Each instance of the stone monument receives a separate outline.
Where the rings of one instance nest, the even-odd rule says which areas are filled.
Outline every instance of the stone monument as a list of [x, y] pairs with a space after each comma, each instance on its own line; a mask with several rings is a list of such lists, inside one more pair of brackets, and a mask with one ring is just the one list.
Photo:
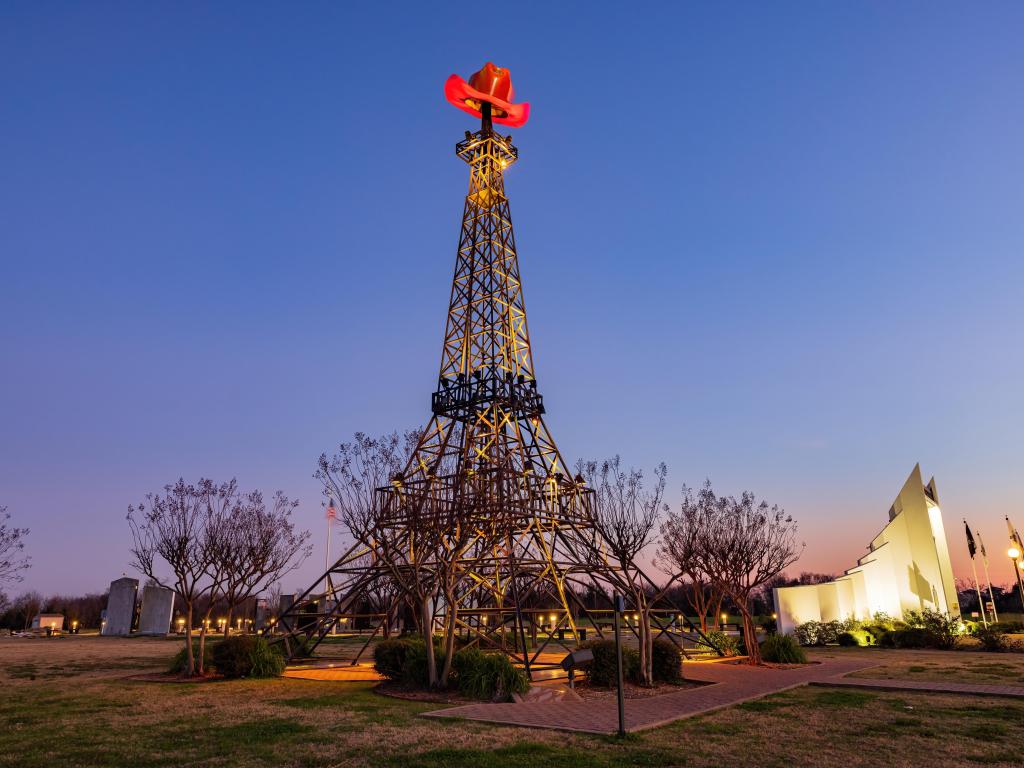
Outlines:
[[104, 622], [101, 631], [102, 636], [126, 636], [130, 634], [133, 621], [139, 581], [129, 577], [123, 577], [111, 582]]
[[261, 631], [269, 625], [269, 621], [274, 615], [271, 610], [268, 598], [259, 598], [256, 600], [255, 615], [255, 620], [254, 627], [255, 631]]
[[170, 628], [174, 603], [174, 592], [166, 588], [153, 585], [149, 585], [143, 588], [142, 602], [138, 630], [138, 634], [145, 635], [168, 635]]

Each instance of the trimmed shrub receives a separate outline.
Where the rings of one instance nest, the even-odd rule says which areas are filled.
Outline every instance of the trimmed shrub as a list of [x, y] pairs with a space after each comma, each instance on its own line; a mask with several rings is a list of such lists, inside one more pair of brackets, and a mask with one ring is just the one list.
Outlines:
[[961, 618], [929, 609], [925, 609], [921, 611], [906, 611], [904, 618], [909, 628], [923, 630], [926, 635], [927, 647], [943, 649], [949, 649], [954, 647], [958, 638], [963, 632]]
[[874, 645], [876, 644], [875, 636], [869, 631], [862, 629], [856, 629], [840, 633], [837, 638], [837, 642], [840, 646], [849, 647], [854, 647], [858, 646], [862, 647]]
[[1024, 623], [1017, 621], [1000, 621], [988, 624], [990, 628], [997, 629], [1005, 633], [1019, 633], [1024, 631]]
[[823, 642], [819, 642], [821, 623], [816, 621], [808, 621], [795, 626], [793, 634], [798, 643], [803, 646], [814, 646], [823, 644]]
[[254, 637], [247, 635], [232, 635], [217, 643], [213, 650], [213, 660], [218, 672], [227, 678], [235, 678], [247, 676], [251, 669], [252, 663], [251, 659], [254, 642]]
[[705, 633], [708, 642], [700, 641], [697, 642], [697, 648], [703, 650], [712, 651], [719, 650], [726, 656], [733, 656], [738, 655], [740, 643], [739, 637], [728, 635], [720, 630], [714, 630]]
[[[588, 677], [592, 684], [602, 686], [613, 686], [617, 684], [616, 648], [614, 640], [597, 640], [581, 644], [579, 648], [589, 648], [594, 653], [594, 660], [588, 666]], [[639, 655], [636, 650], [626, 647], [622, 647], [622, 654], [624, 679], [634, 681], [638, 678], [639, 664]]]
[[873, 640], [871, 644], [877, 644], [882, 636], [893, 628], [879, 623], [865, 623], [862, 627], [863, 631], [864, 631], [871, 635]]
[[652, 675], [654, 681], [663, 681], [672, 682], [678, 680], [682, 677], [682, 653], [674, 643], [663, 639], [658, 639], [653, 642], [652, 659]]
[[263, 678], [280, 676], [285, 671], [286, 663], [279, 646], [270, 646], [264, 637], [258, 636], [251, 652], [251, 666], [248, 676], [254, 678]]
[[411, 641], [407, 639], [389, 639], [379, 642], [374, 648], [373, 654], [375, 670], [389, 680], [395, 681], [403, 678], [407, 654]]
[[807, 663], [806, 653], [803, 649], [791, 635], [776, 635], [769, 635], [760, 645], [762, 658], [766, 661], [777, 663]]
[[975, 626], [972, 632], [973, 636], [978, 639], [985, 651], [996, 652], [1000, 652], [1010, 650], [1010, 644], [1005, 632], [994, 624], [986, 628], [982, 625]]
[[278, 649], [270, 647], [265, 638], [254, 635], [233, 635], [214, 644], [211, 654], [213, 665], [217, 672], [228, 678], [255, 677], [271, 677], [280, 675], [284, 671], [285, 661]]
[[861, 631], [861, 622], [851, 618], [843, 621], [837, 620], [826, 622], [808, 621], [797, 626], [794, 630], [794, 637], [802, 646], [821, 646], [840, 642], [839, 638], [843, 633]]
[[523, 671], [514, 666], [508, 657], [501, 653], [485, 653], [476, 647], [468, 647], [455, 652], [452, 661], [452, 668], [461, 693], [473, 698], [503, 701], [510, 699], [513, 693], [524, 693], [529, 687], [529, 680]]
[[[173, 658], [168, 668], [168, 672], [174, 674], [183, 674], [186, 672], [187, 658], [187, 648], [182, 647]], [[214, 671], [215, 667], [213, 660], [213, 648], [215, 644], [210, 642], [208, 638], [204, 648], [204, 671], [209, 672]], [[193, 652], [195, 659], [196, 666], [198, 669], [199, 644], [198, 639], [193, 639]]]
[[874, 613], [870, 622], [865, 622], [867, 623], [879, 626], [885, 630], [899, 629], [905, 626], [903, 622], [882, 611]]
[[[412, 687], [425, 688], [429, 686], [429, 674], [427, 662], [426, 646], [419, 638], [405, 641], [408, 645], [402, 669], [401, 681], [405, 684]], [[434, 650], [437, 669], [439, 674], [443, 666], [445, 658], [442, 647], [438, 644], [434, 644]]]
[[932, 647], [931, 638], [927, 630], [920, 627], [907, 627], [907, 628], [891, 630], [885, 633], [879, 641], [879, 645], [883, 647], [909, 649], [919, 649]]

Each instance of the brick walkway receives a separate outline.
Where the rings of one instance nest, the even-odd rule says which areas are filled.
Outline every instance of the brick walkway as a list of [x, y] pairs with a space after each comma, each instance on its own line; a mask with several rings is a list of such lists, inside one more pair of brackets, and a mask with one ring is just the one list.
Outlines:
[[[627, 700], [625, 704], [626, 727], [629, 732], [641, 731], [813, 682], [823, 681], [878, 664], [872, 660], [842, 659], [790, 669], [776, 669], [717, 663], [686, 663], [683, 670], [687, 679], [709, 684], [663, 695]], [[618, 727], [617, 703], [613, 700], [465, 705], [424, 713], [425, 717], [460, 718], [512, 725], [606, 734], [615, 732]]]
[[[821, 663], [790, 669], [776, 669], [726, 664], [688, 663], [683, 666], [686, 678], [709, 684], [658, 696], [625, 701], [626, 729], [630, 732], [641, 731], [808, 684], [922, 692], [1010, 696], [1024, 696], [1024, 687], [976, 684], [842, 678], [846, 674], [877, 665], [877, 660], [825, 658]], [[616, 732], [618, 727], [617, 704], [613, 699], [597, 701], [562, 701], [530, 703], [484, 704], [460, 706], [424, 713], [424, 717], [461, 718], [500, 724], [605, 734]]]

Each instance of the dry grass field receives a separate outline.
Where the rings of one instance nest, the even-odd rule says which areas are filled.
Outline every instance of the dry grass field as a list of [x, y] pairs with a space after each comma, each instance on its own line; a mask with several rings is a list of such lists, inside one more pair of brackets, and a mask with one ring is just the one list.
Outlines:
[[[881, 679], [904, 679], [922, 681], [1017, 685], [1024, 683], [1024, 653], [985, 653], [977, 651], [946, 652], [942, 651], [909, 651], [876, 649], [863, 651], [879, 659], [879, 666], [856, 672], [851, 676]], [[838, 649], [829, 649], [838, 653], [843, 653]]]
[[[180, 643], [171, 640], [66, 637], [34, 640], [0, 638], [0, 766], [423, 766], [484, 767], [526, 765], [578, 768], [585, 766], [877, 766], [1020, 766], [1024, 747], [1024, 702], [992, 698], [893, 693], [804, 687], [620, 740], [548, 731], [515, 729], [461, 721], [436, 721], [416, 717], [436, 705], [390, 699], [374, 694], [371, 683], [335, 683], [285, 679], [198, 683], [159, 683], [131, 680], [132, 675], [163, 670]], [[1020, 678], [1022, 657], [965, 653], [858, 651], [878, 657], [882, 675], [923, 676], [913, 668], [948, 670], [972, 663], [1008, 664]]]

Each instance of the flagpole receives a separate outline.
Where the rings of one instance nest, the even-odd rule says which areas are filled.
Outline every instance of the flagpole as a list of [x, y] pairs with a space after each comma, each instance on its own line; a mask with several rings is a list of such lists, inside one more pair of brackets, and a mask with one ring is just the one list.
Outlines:
[[984, 545], [982, 536], [979, 531], [978, 536], [978, 540], [983, 559], [983, 567], [991, 603], [994, 623], [999, 623], [998, 615], [988, 568], [987, 552]]
[[976, 569], [975, 558], [976, 551], [972, 534], [965, 518], [964, 521], [973, 574], [979, 603], [979, 608], [984, 626], [987, 630], [988, 625], [985, 608]]
[[1024, 581], [1022, 581], [1020, 569], [1021, 557], [1024, 556], [1024, 545], [1021, 541], [1019, 534], [1007, 516], [1005, 518], [1009, 532], [1012, 545], [1017, 554], [1015, 558], [1011, 556], [1011, 560], [1017, 581], [1019, 597], [1024, 608]]
[[988, 627], [985, 608], [979, 583], [974, 559], [971, 559], [973, 573], [976, 586], [976, 589], [979, 601], [979, 609], [980, 609], [984, 627]]

